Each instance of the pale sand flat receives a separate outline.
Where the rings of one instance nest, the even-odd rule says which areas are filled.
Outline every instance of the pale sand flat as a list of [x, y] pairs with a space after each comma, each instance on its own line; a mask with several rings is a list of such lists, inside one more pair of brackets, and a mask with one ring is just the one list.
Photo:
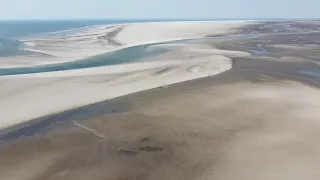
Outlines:
[[[133, 94], [107, 101], [107, 106], [101, 104], [90, 106], [44, 119], [39, 122], [20, 126], [24, 128], [1, 135], [0, 162], [0, 177], [5, 180], [61, 180], [99, 180], [103, 179], [118, 180], [161, 180], [165, 179], [198, 180], [216, 179], [221, 180], [267, 180], [271, 179], [294, 180], [306, 179], [315, 180], [320, 179], [318, 167], [320, 166], [320, 144], [318, 140], [320, 129], [319, 121], [320, 97], [320, 79], [300, 73], [300, 69], [318, 71], [318, 67], [310, 57], [319, 56], [318, 51], [311, 48], [297, 53], [297, 48], [289, 48], [284, 55], [279, 49], [268, 49], [273, 55], [258, 55], [246, 56], [242, 51], [248, 52], [253, 46], [264, 41], [266, 48], [271, 47], [267, 43], [270, 37], [277, 44], [290, 44], [290, 37], [273, 35], [256, 39], [220, 42], [214, 42], [199, 46], [186, 46], [153, 58], [144, 66], [126, 65], [128, 70], [120, 66], [112, 67], [110, 73], [103, 74], [103, 68], [99, 69], [96, 75], [88, 69], [82, 72], [70, 71], [63, 74], [58, 73], [38, 74], [4, 78], [6, 83], [13, 82], [13, 86], [2, 87], [15, 87], [14, 91], [7, 90], [5, 95], [11, 98], [30, 88], [30, 97], [37, 97], [32, 93], [33, 87], [37, 92], [46, 91], [49, 86], [56, 90], [54, 98], [64, 93], [63, 89], [57, 90], [55, 84], [61, 85], [67, 90], [86, 92], [107, 92], [107, 87], [100, 88], [99, 83], [111, 81], [108, 88], [128, 83], [139, 82], [141, 77], [154, 77], [158, 80], [163, 77], [176, 77], [206, 72], [218, 64], [205, 61], [210, 56], [224, 61], [233, 58], [233, 69], [217, 76], [204, 78]], [[306, 43], [320, 41], [316, 34], [308, 35], [304, 34]], [[43, 127], [41, 123], [48, 123], [51, 119], [60, 121]], [[193, 56], [184, 55], [185, 50], [194, 52]], [[23, 101], [14, 101], [29, 106], [27, 99]], [[209, 46], [213, 47], [212, 54], [208, 53]], [[65, 95], [65, 102], [73, 100]], [[94, 86], [99, 90], [93, 91]], [[225, 50], [232, 52], [226, 54]], [[93, 93], [92, 96], [100, 96]]]
[[[85, 69], [25, 75], [4, 76], [0, 78], [0, 82], [3, 88], [0, 91], [0, 113], [4, 119], [0, 121], [0, 128], [3, 128], [46, 115], [63, 111], [128, 94], [185, 81], [213, 75], [229, 70], [232, 66], [231, 59], [227, 57], [213, 54], [213, 55], [206, 54], [206, 56], [185, 60], [183, 59], [167, 59], [163, 62], [154, 60], [153, 61], [130, 64], [119, 65], [107, 67]], [[171, 68], [169, 73], [162, 73], [166, 68]]]
[[[71, 109], [128, 94], [157, 87], [161, 87], [180, 82], [218, 74], [230, 69], [232, 57], [249, 56], [246, 52], [220, 50], [198, 44], [198, 45], [179, 46], [169, 53], [157, 56], [148, 62], [122, 65], [65, 71], [0, 77], [0, 83], [3, 88], [0, 89], [0, 114], [4, 117], [0, 124], [1, 129], [39, 117]], [[41, 65], [71, 61], [131, 46], [150, 43], [202, 37], [208, 35], [236, 33], [236, 29], [254, 22], [237, 21], [235, 22], [180, 22], [158, 23], [142, 23], [119, 25], [100, 25], [74, 30], [67, 34], [51, 34], [43, 36], [29, 37], [22, 40], [28, 43], [26, 49], [50, 55], [46, 57], [10, 57], [0, 58], [0, 68]], [[182, 50], [187, 52], [193, 57], [177, 57]], [[160, 73], [169, 67], [171, 68], [170, 72]]]
[[190, 82], [162, 89], [144, 92], [129, 96], [125, 99], [133, 105], [133, 110], [122, 114], [98, 117], [76, 122], [78, 125], [94, 131], [95, 133], [66, 122], [49, 131], [7, 144], [0, 149], [0, 174], [3, 180], [50, 179], [82, 180], [89, 179], [150, 179], [154, 180], [169, 179], [210, 179], [227, 180], [236, 179], [243, 180], [280, 178], [286, 180], [298, 180], [305, 177], [311, 180], [317, 180], [320, 176], [317, 168], [320, 164], [320, 145], [317, 140], [320, 130], [319, 122], [320, 116], [317, 112], [320, 107], [320, 103], [313, 100], [320, 98], [320, 91], [316, 88], [288, 80], [277, 80], [280, 76], [257, 72], [237, 70], [233, 70], [220, 76]]
[[30, 37], [21, 39], [26, 43], [25, 51], [26, 50], [45, 54], [47, 56], [28, 56], [6, 57], [0, 57], [0, 68], [18, 67], [69, 62], [117, 50], [128, 47], [145, 44], [193, 38], [199, 38], [208, 35], [215, 35], [232, 33], [236, 33], [236, 29], [249, 24], [254, 24], [254, 22], [246, 21], [214, 22], [169, 22], [147, 23], [124, 24], [114, 25], [100, 25], [74, 30], [67, 34], [52, 34], [41, 36]]
[[[4, 87], [0, 89], [0, 113], [4, 118], [0, 123], [0, 129], [1, 129], [43, 116], [79, 107], [97, 102], [132, 93], [194, 79], [216, 75], [232, 68], [232, 57], [245, 57], [251, 55], [245, 52], [237, 51], [220, 50], [200, 44], [178, 45], [173, 50], [142, 62], [136, 62], [132, 64], [126, 64], [102, 67], [52, 72], [20, 75], [6, 76], [0, 76], [0, 83]], [[181, 56], [181, 51], [188, 52], [188, 57]], [[166, 68], [170, 68], [170, 72], [162, 73]], [[192, 27], [197, 23], [191, 23]]]

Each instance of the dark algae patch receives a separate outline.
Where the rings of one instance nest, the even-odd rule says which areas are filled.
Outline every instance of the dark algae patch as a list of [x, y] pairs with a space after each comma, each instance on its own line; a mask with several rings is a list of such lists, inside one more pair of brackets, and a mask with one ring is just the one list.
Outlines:
[[140, 152], [141, 151], [150, 152], [158, 152], [163, 151], [163, 149], [158, 147], [145, 146], [143, 147], [139, 147]]

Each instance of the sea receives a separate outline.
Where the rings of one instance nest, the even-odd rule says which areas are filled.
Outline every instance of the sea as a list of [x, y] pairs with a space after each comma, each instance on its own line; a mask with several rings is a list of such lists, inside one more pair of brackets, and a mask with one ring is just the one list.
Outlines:
[[[20, 39], [30, 36], [42, 35], [56, 33], [63, 33], [68, 30], [86, 27], [95, 25], [108, 24], [136, 23], [139, 22], [152, 22], [175, 21], [189, 21], [187, 20], [161, 20], [156, 20], [56, 20], [42, 21], [38, 20], [34, 21], [0, 21], [0, 56], [4, 61], [6, 57], [24, 55], [33, 56], [32, 52], [24, 50], [24, 43]], [[166, 49], [158, 48], [157, 50], [149, 51], [147, 46], [128, 48], [115, 52], [96, 56], [89, 59], [84, 59], [80, 61], [69, 63], [64, 63], [37, 67], [5, 68], [0, 68], [0, 75], [8, 75], [32, 73], [54, 71], [70, 69], [74, 69], [94, 67], [101, 66], [124, 63], [134, 60], [136, 60], [167, 51]]]
[[[55, 32], [78, 28], [95, 25], [106, 24], [116, 24], [125, 23], [146, 22], [150, 22], [173, 21], [177, 20], [16, 20], [10, 21], [0, 20], [0, 38], [8, 38], [12, 39], [33, 35]], [[186, 21], [188, 20], [183, 20]]]
[[26, 52], [21, 51], [21, 47], [23, 47], [23, 43], [19, 39], [23, 37], [45, 34], [55, 32], [61, 32], [72, 29], [80, 28], [94, 25], [107, 24], [131, 23], [138, 22], [144, 22], [157, 21], [155, 20], [46, 20], [48, 21], [36, 20], [33, 21], [27, 20], [19, 21], [0, 21], [0, 57], [6, 56], [10, 56], [21, 55]]
[[[131, 20], [127, 20], [124, 19], [120, 20], [25, 20], [3, 21], [0, 20], [0, 57], [13, 56], [20, 55], [24, 55], [28, 53], [22, 50], [24, 45], [19, 39], [29, 36], [40, 35], [51, 33], [57, 33], [72, 29], [75, 29], [94, 25], [109, 24], [136, 23], [139, 22], [157, 22], [180, 21], [191, 21], [187, 19], [173, 19], [169, 20], [165, 19], [145, 19], [141, 20], [139, 19]], [[199, 20], [191, 19], [197, 21], [201, 21], [199, 18]]]
[[[52, 20], [42, 21], [38, 20], [30, 21], [25, 20], [23, 21], [0, 21], [0, 56], [3, 60], [7, 59], [5, 57], [23, 55], [29, 55], [33, 56], [32, 52], [23, 51], [24, 43], [20, 39], [30, 36], [41, 35], [51, 33], [62, 33], [67, 30], [81, 28], [94, 25], [109, 24], [135, 23], [138, 22], [157, 22], [180, 21], [209, 21], [202, 19], [197, 20], [179, 19], [170, 20], [160, 19], [155, 20]], [[64, 63], [49, 65], [30, 67], [4, 68], [0, 68], [0, 76], [7, 75], [24, 74], [46, 72], [66, 70], [95, 67], [111, 65], [131, 62], [136, 61], [169, 51], [169, 49], [159, 47], [155, 48], [151, 48], [154, 44], [148, 44], [150, 45], [145, 45], [127, 48], [115, 52], [103, 54], [74, 62]], [[240, 20], [242, 19], [216, 19], [210, 21]], [[220, 37], [223, 38], [251, 38], [246, 36], [242, 37]]]
[[[141, 22], [156, 22], [179, 21], [214, 21], [237, 20], [251, 20], [249, 19], [169, 19], [147, 19], [139, 20], [141, 19], [129, 20], [122, 19], [120, 20], [16, 20], [12, 21], [0, 20], [0, 57], [7, 56], [19, 55], [25, 53], [19, 50], [23, 47], [23, 43], [19, 39], [23, 37], [63, 31], [67, 30], [72, 29], [80, 28], [93, 25], [108, 24], [130, 23]], [[266, 19], [269, 20], [280, 20], [278, 19]], [[256, 20], [264, 20], [262, 19], [253, 19]]]

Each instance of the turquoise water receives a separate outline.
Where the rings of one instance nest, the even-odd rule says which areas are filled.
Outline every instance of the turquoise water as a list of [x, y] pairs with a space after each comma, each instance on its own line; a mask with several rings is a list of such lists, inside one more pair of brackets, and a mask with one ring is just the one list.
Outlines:
[[[4, 68], [0, 69], [0, 76], [9, 75], [28, 74], [33, 73], [50, 72], [68, 70], [88, 68], [104, 66], [114, 65], [134, 62], [166, 52], [170, 51], [170, 48], [165, 46], [155, 46], [158, 45], [180, 44], [183, 43], [200, 43], [218, 40], [244, 39], [256, 37], [257, 35], [248, 34], [250, 35], [240, 35], [226, 36], [206, 38], [191, 39], [183, 40], [171, 41], [160, 43], [155, 43], [130, 47], [100, 55], [76, 61], [65, 63], [27, 67], [13, 68]], [[149, 49], [152, 47], [152, 50]]]
[[[71, 62], [47, 65], [42, 65], [29, 67], [7, 68], [0, 68], [0, 76], [7, 75], [11, 75], [35, 73], [59, 71], [77, 69], [105, 66], [128, 63], [137, 61], [169, 51], [170, 49], [163, 46], [159, 47], [153, 45], [165, 44], [184, 43], [201, 43], [204, 41], [216, 40], [239, 39], [250, 38], [257, 35], [243, 35], [241, 36], [227, 36], [207, 38], [192, 39], [175, 41], [171, 41], [163, 43], [156, 43], [126, 48], [116, 51], [92, 57]], [[9, 21], [11, 22], [4, 21], [0, 21], [0, 56], [33, 55], [40, 55], [33, 52], [24, 51], [20, 49], [24, 44], [18, 40], [21, 37], [50, 33], [62, 33], [66, 30], [102, 24], [126, 23], [135, 22], [148, 22], [146, 21], [128, 21], [124, 20], [120, 21], [100, 20], [102, 21]], [[152, 47], [152, 50], [149, 48]]]
[[70, 21], [65, 20], [63, 21], [0, 21], [0, 57], [14, 56], [23, 55], [37, 55], [33, 52], [22, 50], [23, 45], [24, 46], [23, 42], [19, 41], [20, 38], [28, 36], [45, 34], [50, 33], [57, 32], [61, 34], [64, 31], [72, 29], [81, 28], [94, 25], [109, 24], [129, 23], [138, 22], [149, 22], [146, 20], [80, 20], [74, 21], [76, 20]]
[[0, 69], [0, 76], [7, 75], [28, 74], [33, 73], [48, 72], [68, 70], [88, 68], [104, 66], [120, 64], [137, 61], [141, 59], [150, 57], [159, 54], [163, 53], [168, 51], [170, 49], [163, 47], [159, 47], [153, 48], [153, 51], [148, 49], [153, 45], [139, 45], [141, 46], [136, 46], [122, 49], [117, 51], [111, 52], [104, 54], [85, 59], [66, 63], [62, 63], [49, 65], [34, 66], [30, 67], [12, 68], [4, 68]]
[[23, 42], [19, 41], [20, 38], [28, 36], [57, 33], [62, 34], [68, 30], [86, 27], [94, 25], [109, 24], [133, 23], [140, 22], [178, 21], [188, 21], [186, 20], [161, 20], [156, 20], [65, 20], [37, 21], [0, 21], [0, 57], [16, 56], [23, 55], [37, 55], [37, 53], [32, 52], [23, 50], [22, 46], [24, 46]]

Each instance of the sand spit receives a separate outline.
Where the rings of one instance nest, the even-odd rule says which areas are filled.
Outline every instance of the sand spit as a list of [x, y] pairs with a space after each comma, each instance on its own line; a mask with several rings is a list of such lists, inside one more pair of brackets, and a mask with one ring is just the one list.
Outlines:
[[[0, 82], [1, 86], [0, 93], [0, 113], [3, 118], [0, 123], [0, 129], [46, 115], [63, 111], [128, 94], [158, 87], [163, 87], [180, 82], [218, 74], [228, 70], [232, 67], [232, 58], [238, 56], [250, 56], [245, 52], [220, 50], [198, 44], [192, 45], [178, 45], [173, 49], [167, 53], [161, 54], [147, 61], [143, 61], [130, 64], [126, 64], [102, 67], [43, 73], [7, 76], [0, 76]], [[35, 37], [32, 37], [24, 40], [34, 44], [29, 50], [40, 51], [45, 54], [49, 54], [62, 61], [67, 57], [72, 59], [77, 58], [72, 56], [84, 57], [82, 52], [78, 52], [77, 48], [81, 48], [84, 53], [90, 51], [90, 55], [120, 48], [139, 44], [189, 38], [203, 37], [209, 34], [229, 33], [234, 32], [230, 29], [234, 27], [239, 27], [246, 24], [246, 22], [178, 22], [176, 23], [145, 23], [128, 25], [102, 26], [96, 26], [70, 34]], [[183, 56], [181, 52], [188, 52], [188, 56]], [[40, 64], [47, 61], [40, 56], [41, 60]], [[105, 46], [98, 43], [102, 41], [106, 42]], [[106, 50], [106, 46], [111, 48]], [[6, 60], [6, 62], [11, 62], [11, 60]], [[95, 52], [89, 49], [95, 49]]]
[[21, 39], [25, 44], [24, 50], [35, 52], [43, 55], [32, 56], [0, 57], [0, 68], [18, 67], [29, 66], [67, 62], [78, 60], [120, 49], [127, 47], [138, 45], [161, 42], [168, 41], [202, 37], [208, 35], [212, 35], [227, 34], [232, 32], [236, 32], [236, 28], [249, 24], [254, 22], [237, 21], [232, 22], [176, 22], [124, 24], [116, 25], [98, 25], [85, 28], [81, 28], [78, 30], [74, 30], [68, 33], [61, 33], [38, 36]]
[[231, 59], [224, 56], [214, 55], [206, 55], [208, 56], [186, 60], [168, 59], [164, 61], [145, 62], [130, 64], [80, 70], [75, 70], [63, 72], [46, 73], [0, 77], [0, 81], [3, 88], [0, 89], [1, 94], [0, 113], [4, 118], [0, 123], [0, 127], [5, 127], [31, 119], [58, 112], [78, 107], [116, 97], [144, 90], [168, 85], [188, 80], [214, 75], [229, 70], [232, 66]]
[[[183, 75], [184, 78], [216, 71], [232, 59], [232, 69], [218, 75], [154, 89], [132, 94], [70, 111], [47, 117], [16, 129], [0, 135], [0, 180], [61, 180], [100, 180], [104, 179], [113, 180], [205, 180], [209, 179], [226, 180], [263, 180], [278, 179], [285, 180], [320, 180], [320, 144], [318, 140], [320, 129], [319, 121], [320, 117], [320, 78], [302, 73], [300, 71], [319, 72], [318, 60], [320, 55], [318, 50], [320, 39], [319, 33], [305, 33], [311, 29], [320, 29], [320, 21], [306, 23], [282, 22], [268, 22], [256, 27], [245, 27], [247, 32], [265, 33], [294, 32], [295, 34], [276, 34], [247, 39], [199, 42], [194, 44], [175, 44], [171, 51], [149, 58], [143, 62], [99, 68], [75, 70], [56, 73], [47, 73], [1, 77], [1, 89], [5, 86], [0, 103], [7, 97], [20, 109], [10, 113], [0, 111], [6, 117], [16, 116], [20, 112], [30, 116], [23, 108], [27, 108], [30, 112], [39, 113], [33, 102], [25, 97], [41, 99], [50, 105], [69, 103], [78, 99], [101, 98], [107, 94], [119, 91], [127, 84], [135, 84], [149, 79], [148, 84], [160, 82]], [[262, 44], [271, 54], [247, 54], [258, 44]], [[291, 41], [298, 38], [304, 41]], [[125, 88], [137, 88], [135, 85]], [[57, 99], [60, 95], [65, 99]]]

